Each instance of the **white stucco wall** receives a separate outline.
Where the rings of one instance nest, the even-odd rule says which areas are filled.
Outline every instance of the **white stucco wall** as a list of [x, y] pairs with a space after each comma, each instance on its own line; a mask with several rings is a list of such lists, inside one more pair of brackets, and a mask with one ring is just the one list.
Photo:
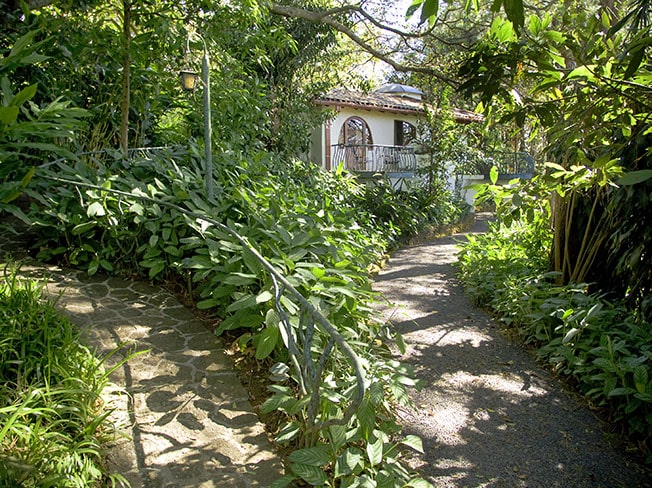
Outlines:
[[348, 118], [355, 116], [363, 119], [368, 125], [372, 135], [373, 143], [379, 145], [394, 145], [394, 120], [402, 120], [408, 122], [416, 126], [417, 122], [417, 118], [411, 115], [382, 112], [375, 112], [363, 110], [347, 109], [342, 109], [331, 123], [331, 138], [332, 144], [337, 144], [340, 132], [343, 125]]
[[[336, 113], [334, 118], [330, 122], [330, 145], [334, 145], [338, 143], [339, 135], [343, 125], [348, 118], [355, 116], [361, 118], [367, 123], [372, 136], [373, 144], [380, 145], [394, 145], [394, 120], [401, 120], [417, 126], [418, 119], [415, 115], [367, 110], [354, 109], [347, 107], [343, 107]], [[327, 144], [328, 146], [328, 135], [324, 132], [328, 126], [319, 129], [321, 132], [318, 136], [314, 134], [312, 139], [313, 145], [311, 152], [311, 157], [313, 162], [325, 167]]]

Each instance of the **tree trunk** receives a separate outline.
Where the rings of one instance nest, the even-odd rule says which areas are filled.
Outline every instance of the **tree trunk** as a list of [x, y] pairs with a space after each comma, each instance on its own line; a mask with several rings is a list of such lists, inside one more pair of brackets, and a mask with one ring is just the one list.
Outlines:
[[131, 32], [131, 0], [123, 0], [123, 50], [122, 63], [123, 67], [122, 78], [121, 122], [120, 135], [120, 147], [126, 157], [129, 145], [129, 121], [130, 99], [130, 72], [131, 58], [130, 54]]

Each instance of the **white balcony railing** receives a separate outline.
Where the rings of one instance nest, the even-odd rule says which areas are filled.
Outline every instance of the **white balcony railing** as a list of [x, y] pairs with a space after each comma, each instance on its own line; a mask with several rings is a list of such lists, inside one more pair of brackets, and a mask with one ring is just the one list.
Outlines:
[[414, 172], [417, 167], [417, 161], [414, 149], [410, 146], [364, 145], [337, 144], [331, 146], [331, 163], [334, 168], [342, 162], [346, 170], [357, 172], [386, 173], [403, 173]]

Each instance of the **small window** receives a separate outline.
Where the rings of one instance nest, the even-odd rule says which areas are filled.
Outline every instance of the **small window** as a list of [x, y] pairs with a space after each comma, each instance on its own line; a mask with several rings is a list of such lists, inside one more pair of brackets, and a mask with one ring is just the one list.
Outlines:
[[403, 146], [411, 144], [416, 138], [416, 127], [408, 122], [399, 120], [394, 120], [394, 146]]

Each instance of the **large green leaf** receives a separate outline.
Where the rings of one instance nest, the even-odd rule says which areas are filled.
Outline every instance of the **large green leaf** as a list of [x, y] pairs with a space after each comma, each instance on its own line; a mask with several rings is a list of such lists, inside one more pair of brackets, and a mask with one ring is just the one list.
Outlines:
[[401, 442], [401, 444], [405, 445], [412, 448], [418, 452], [423, 453], [423, 446], [421, 438], [415, 435], [406, 435]]
[[257, 278], [256, 275], [241, 273], [232, 273], [227, 277], [225, 279], [223, 283], [238, 286], [242, 286], [249, 285], [256, 282]]
[[347, 431], [348, 429], [346, 425], [332, 425], [328, 427], [328, 432], [331, 446], [334, 451], [338, 451], [345, 444], [347, 440]]
[[227, 312], [235, 312], [237, 311], [256, 308], [257, 306], [256, 296], [250, 294], [246, 294], [231, 304], [227, 308]]
[[15, 95], [12, 101], [11, 100], [11, 105], [19, 107], [28, 100], [32, 99], [36, 93], [38, 85], [35, 83], [25, 88]]
[[342, 452], [335, 462], [334, 475], [336, 478], [350, 474], [356, 473], [360, 471], [363, 460], [363, 456], [362, 452], [359, 448], [349, 447]]
[[652, 177], [652, 169], [647, 169], [645, 170], [632, 171], [625, 174], [618, 180], [618, 184], [626, 186], [630, 185], [634, 185], [646, 181]]
[[97, 222], [93, 221], [89, 221], [81, 224], [76, 225], [71, 231], [72, 235], [80, 235], [96, 227], [97, 223]]
[[267, 358], [274, 350], [278, 342], [280, 336], [279, 327], [267, 326], [261, 333], [257, 335], [258, 342], [256, 347], [255, 358], [259, 360]]
[[319, 486], [324, 485], [327, 481], [327, 475], [323, 470], [316, 466], [298, 463], [292, 463], [290, 466], [291, 471], [308, 483], [313, 486]]
[[382, 439], [378, 438], [373, 442], [369, 442], [366, 447], [367, 456], [370, 463], [373, 466], [377, 465], [381, 463], [383, 459], [383, 448], [384, 444]]
[[364, 439], [368, 439], [373, 430], [375, 426], [376, 418], [376, 414], [374, 405], [367, 399], [365, 398], [358, 407], [357, 416], [360, 426], [360, 432]]
[[427, 21], [431, 25], [433, 25], [436, 19], [438, 13], [439, 5], [439, 0], [424, 0], [422, 4], [422, 9], [421, 13], [420, 22], [423, 23]]
[[289, 455], [289, 459], [293, 462], [317, 467], [326, 466], [331, 460], [330, 451], [328, 447], [323, 445], [319, 445], [314, 447], [301, 449], [294, 451]]
[[292, 421], [282, 427], [276, 436], [275, 441], [279, 443], [286, 443], [296, 438], [300, 435], [301, 431], [301, 424], [296, 421]]
[[643, 394], [645, 393], [647, 388], [648, 382], [648, 368], [644, 365], [640, 365], [635, 368], [633, 376], [634, 381], [634, 385], [638, 393]]
[[298, 400], [289, 394], [281, 393], [276, 393], [264, 402], [261, 408], [261, 412], [262, 414], [273, 412], [277, 410], [288, 411], [293, 411], [296, 404], [297, 404]]

